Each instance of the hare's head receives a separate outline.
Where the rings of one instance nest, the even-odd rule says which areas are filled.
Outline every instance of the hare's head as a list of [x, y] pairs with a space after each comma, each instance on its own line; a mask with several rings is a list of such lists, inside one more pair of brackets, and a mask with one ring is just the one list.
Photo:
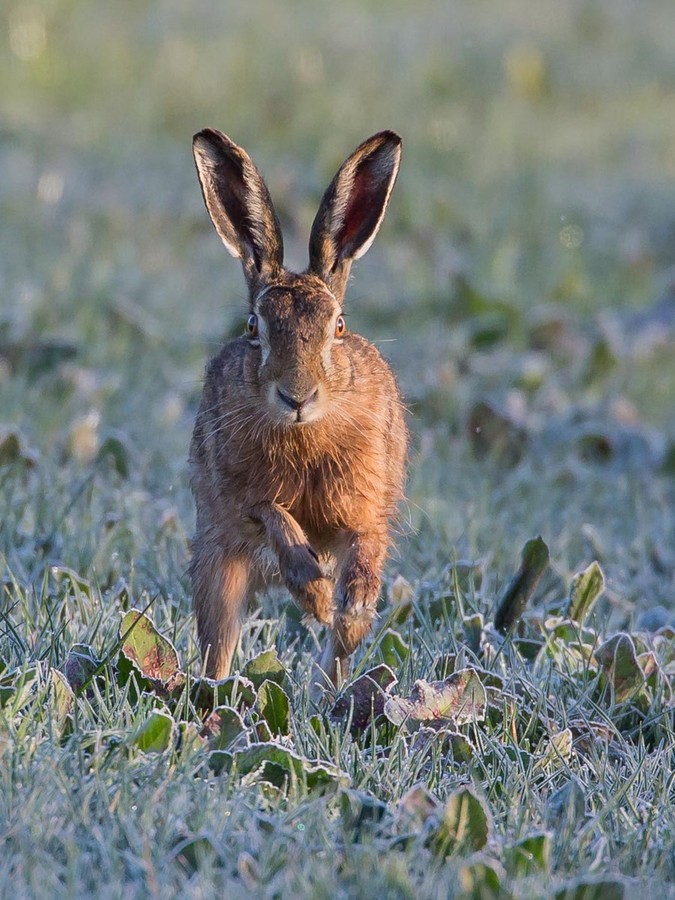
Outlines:
[[231, 255], [241, 259], [249, 290], [250, 314], [246, 325], [249, 347], [255, 355], [256, 387], [269, 415], [280, 424], [309, 423], [322, 417], [340, 391], [344, 392], [353, 376], [349, 358], [350, 337], [347, 333], [342, 307], [345, 288], [352, 262], [367, 251], [380, 227], [399, 168], [402, 140], [391, 131], [380, 132], [362, 143], [340, 168], [323, 197], [311, 231], [307, 272], [297, 275], [283, 268], [283, 241], [279, 223], [266, 184], [248, 154], [218, 130], [206, 129], [194, 136], [193, 151], [205, 203], [217, 232]]

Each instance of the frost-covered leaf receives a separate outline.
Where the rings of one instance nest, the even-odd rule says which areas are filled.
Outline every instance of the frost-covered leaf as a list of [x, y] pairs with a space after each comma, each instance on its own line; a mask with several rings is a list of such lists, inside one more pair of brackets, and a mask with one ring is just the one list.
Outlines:
[[124, 656], [133, 663], [144, 677], [168, 685], [176, 683], [182, 675], [177, 653], [172, 643], [159, 632], [149, 617], [138, 609], [131, 609], [123, 617], [120, 627], [121, 651]]
[[483, 854], [476, 854], [465, 864], [460, 866], [457, 871], [457, 880], [462, 892], [457, 895], [462, 900], [511, 900], [512, 896], [501, 884], [505, 874], [499, 863]]
[[336, 700], [329, 716], [335, 721], [345, 721], [353, 708], [350, 730], [354, 733], [367, 728], [370, 722], [383, 714], [385, 710], [385, 704], [389, 697], [389, 690], [398, 680], [391, 669], [386, 665], [382, 664], [366, 672], [345, 688]]
[[397, 816], [405, 825], [412, 826], [418, 829], [433, 815], [438, 811], [440, 803], [423, 784], [417, 784], [408, 790], [399, 801]]
[[601, 645], [596, 651], [595, 655], [597, 660], [613, 687], [615, 699], [618, 703], [626, 700], [635, 694], [644, 683], [645, 677], [638, 661], [635, 645], [631, 636], [625, 633], [618, 633]]
[[246, 730], [243, 720], [236, 710], [228, 706], [218, 706], [205, 720], [201, 735], [209, 740], [209, 747], [213, 750], [227, 750]]
[[272, 735], [287, 735], [290, 731], [290, 702], [288, 696], [280, 685], [273, 681], [267, 680], [262, 683], [258, 691], [257, 706]]
[[450, 795], [445, 805], [442, 816], [437, 828], [430, 835], [430, 844], [435, 854], [440, 857], [452, 855], [466, 855], [483, 849], [488, 841], [490, 826], [489, 814], [483, 801], [469, 788], [463, 788]]
[[522, 550], [520, 567], [508, 585], [499, 603], [494, 623], [495, 628], [503, 634], [511, 630], [519, 620], [540, 579], [548, 567], [549, 561], [549, 549], [540, 536], [528, 541]]
[[265, 680], [271, 680], [282, 687], [287, 676], [286, 670], [280, 661], [274, 648], [262, 652], [247, 662], [243, 669], [242, 675], [251, 681], [257, 690]]
[[219, 706], [226, 705], [237, 708], [250, 708], [255, 703], [256, 693], [253, 682], [249, 679], [237, 674], [218, 681], [206, 678], [199, 678], [192, 681], [190, 687], [190, 701], [200, 713], [210, 712]]
[[[313, 762], [284, 746], [274, 742], [254, 743], [248, 747], [232, 754], [232, 765], [241, 776], [255, 775], [254, 781], [266, 781], [280, 788], [295, 782], [306, 785], [308, 789], [325, 789], [342, 785], [347, 786], [349, 782], [349, 777], [330, 763], [324, 762]], [[211, 760], [215, 754], [211, 754]]]
[[462, 621], [462, 626], [464, 634], [464, 639], [467, 646], [475, 655], [479, 654], [481, 647], [481, 642], [485, 623], [482, 614], [476, 613], [469, 616], [465, 616]]
[[570, 588], [567, 613], [570, 619], [582, 624], [603, 592], [605, 587], [604, 575], [599, 564], [595, 560], [583, 571], [574, 576]]
[[541, 872], [546, 873], [550, 872], [551, 858], [551, 847], [552, 841], [550, 832], [529, 835], [504, 849], [504, 864], [511, 877], [524, 877]]
[[379, 649], [385, 664], [391, 668], [398, 668], [407, 658], [410, 652], [410, 647], [402, 637], [396, 630], [389, 628], [383, 634], [379, 641]]
[[460, 725], [470, 722], [482, 721], [485, 717], [486, 697], [485, 688], [475, 670], [471, 669], [463, 669], [454, 673], [443, 681], [429, 683], [423, 680], [416, 681], [409, 698], [398, 696], [392, 697], [385, 703], [384, 713], [392, 723], [399, 726], [404, 725], [410, 730], [414, 730], [419, 724], [434, 720], [443, 719], [456, 725]]
[[152, 710], [146, 719], [134, 733], [131, 742], [146, 753], [161, 753], [168, 749], [174, 742], [176, 731], [176, 724], [172, 716], [164, 710]]

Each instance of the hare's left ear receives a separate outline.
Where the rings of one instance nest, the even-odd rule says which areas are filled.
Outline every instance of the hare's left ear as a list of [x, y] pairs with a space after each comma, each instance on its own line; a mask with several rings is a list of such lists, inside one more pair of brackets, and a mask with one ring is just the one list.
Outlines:
[[246, 279], [252, 294], [275, 278], [283, 264], [283, 242], [279, 222], [265, 182], [248, 154], [228, 137], [216, 129], [206, 129], [193, 136], [193, 153], [205, 203], [215, 228], [229, 252], [235, 257], [241, 259]]
[[309, 271], [321, 277], [339, 299], [343, 296], [352, 261], [362, 256], [368, 250], [378, 231], [384, 216], [396, 178], [401, 158], [401, 138], [392, 131], [383, 131], [373, 136], [360, 145], [342, 165], [324, 195], [312, 227], [309, 246]]

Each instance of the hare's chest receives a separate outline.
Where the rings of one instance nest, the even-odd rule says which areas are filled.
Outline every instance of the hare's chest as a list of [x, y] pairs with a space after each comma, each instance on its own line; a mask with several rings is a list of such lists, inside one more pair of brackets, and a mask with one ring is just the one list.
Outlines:
[[352, 519], [353, 497], [352, 485], [341, 469], [338, 462], [330, 457], [308, 463], [306, 462], [286, 472], [286, 477], [278, 484], [277, 501], [286, 507], [306, 532], [317, 535], [327, 534], [349, 526]]

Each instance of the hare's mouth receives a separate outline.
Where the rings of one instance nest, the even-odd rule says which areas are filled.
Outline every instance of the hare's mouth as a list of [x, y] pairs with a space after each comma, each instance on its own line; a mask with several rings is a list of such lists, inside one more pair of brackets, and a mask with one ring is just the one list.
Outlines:
[[270, 403], [285, 424], [309, 424], [322, 416], [322, 396], [318, 387], [314, 386], [300, 394], [296, 391], [289, 390], [285, 387], [275, 384], [270, 386], [268, 397]]

